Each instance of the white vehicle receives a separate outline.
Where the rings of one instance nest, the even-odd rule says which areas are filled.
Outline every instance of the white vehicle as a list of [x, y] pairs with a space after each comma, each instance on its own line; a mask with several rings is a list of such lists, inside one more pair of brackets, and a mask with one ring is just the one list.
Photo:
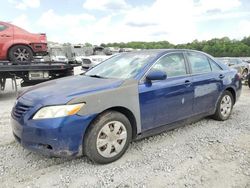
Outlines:
[[60, 55], [56, 56], [51, 56], [51, 61], [58, 62], [63, 62], [68, 63], [68, 58], [67, 60], [66, 56]]
[[62, 49], [62, 48], [53, 47], [49, 49], [50, 59], [51, 61], [58, 62], [63, 62], [68, 63], [68, 59]]
[[111, 55], [112, 56], [102, 55], [93, 55], [91, 56], [85, 56], [81, 57], [82, 61], [82, 68], [84, 69], [88, 69], [95, 66], [100, 63], [107, 59], [111, 58], [113, 56]]

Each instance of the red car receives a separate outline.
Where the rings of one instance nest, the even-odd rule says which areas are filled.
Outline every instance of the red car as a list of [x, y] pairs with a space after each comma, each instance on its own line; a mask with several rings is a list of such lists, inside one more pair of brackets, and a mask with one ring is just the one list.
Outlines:
[[33, 56], [36, 55], [43, 55], [47, 54], [47, 41], [46, 34], [33, 34], [9, 23], [3, 22], [0, 21], [0, 60], [8, 60], [16, 62], [20, 62], [29, 61], [33, 60]]

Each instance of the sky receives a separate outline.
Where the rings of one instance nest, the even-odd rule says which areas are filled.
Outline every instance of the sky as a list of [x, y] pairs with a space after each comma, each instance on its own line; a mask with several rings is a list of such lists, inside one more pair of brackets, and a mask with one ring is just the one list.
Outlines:
[[241, 39], [245, 36], [250, 36], [250, 0], [0, 0], [0, 20], [10, 22], [34, 33], [46, 33], [49, 41], [64, 43], [65, 42], [75, 43], [75, 44], [88, 42], [94, 44], [113, 42], [146, 41], [161, 41], [165, 40], [175, 44], [191, 42], [196, 39], [199, 40], [208, 40], [212, 38], [219, 38], [227, 36], [233, 39]]

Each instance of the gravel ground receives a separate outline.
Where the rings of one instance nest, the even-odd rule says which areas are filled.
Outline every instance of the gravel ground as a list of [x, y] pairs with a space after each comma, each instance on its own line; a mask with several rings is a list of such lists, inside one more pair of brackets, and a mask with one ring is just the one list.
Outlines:
[[220, 122], [207, 118], [200, 121], [175, 130], [134, 142], [130, 146], [128, 150], [121, 159], [111, 164], [105, 165], [98, 165], [94, 164], [85, 157], [81, 157], [76, 159], [54, 158], [45, 157], [22, 148], [13, 138], [10, 126], [10, 114], [11, 108], [15, 100], [15, 94], [10, 87], [4, 92], [0, 94], [0, 182], [0, 187], [111, 187], [221, 187], [241, 187], [250, 188], [250, 89], [244, 86], [240, 99], [235, 106], [231, 117], [228, 121]]

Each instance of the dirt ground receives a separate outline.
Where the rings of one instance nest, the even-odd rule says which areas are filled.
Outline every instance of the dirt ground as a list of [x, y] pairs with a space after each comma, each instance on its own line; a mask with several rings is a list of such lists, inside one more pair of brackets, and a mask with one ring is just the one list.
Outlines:
[[207, 118], [193, 124], [138, 141], [132, 143], [123, 157], [119, 160], [111, 164], [105, 165], [98, 165], [94, 164], [85, 157], [81, 157], [76, 159], [54, 158], [50, 158], [34, 153], [22, 148], [13, 138], [10, 123], [10, 112], [15, 100], [15, 94], [11, 89], [10, 82], [6, 91], [0, 94], [0, 187], [64, 187], [198, 187], [219, 187], [250, 188], [250, 89], [244, 86], [240, 99], [235, 106], [231, 118], [224, 122], [220, 122]]

